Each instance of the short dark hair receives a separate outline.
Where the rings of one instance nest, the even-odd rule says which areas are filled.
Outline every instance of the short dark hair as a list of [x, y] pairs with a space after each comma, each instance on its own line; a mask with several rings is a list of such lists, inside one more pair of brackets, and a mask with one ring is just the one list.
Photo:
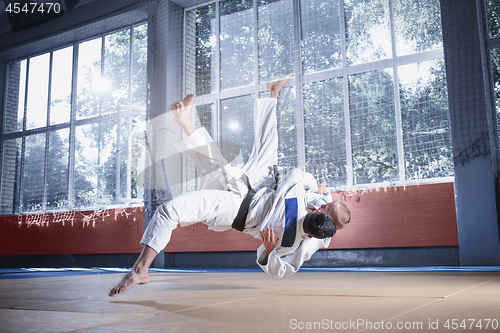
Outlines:
[[313, 212], [315, 213], [310, 213], [305, 216], [303, 226], [304, 231], [315, 238], [322, 239], [334, 236], [337, 229], [335, 224], [332, 218], [328, 214], [321, 212]]

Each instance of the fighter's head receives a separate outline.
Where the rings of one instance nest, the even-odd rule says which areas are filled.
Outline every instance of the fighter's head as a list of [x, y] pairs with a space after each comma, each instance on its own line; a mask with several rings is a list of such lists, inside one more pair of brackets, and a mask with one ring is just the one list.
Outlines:
[[304, 232], [308, 234], [311, 237], [317, 238], [321, 239], [331, 237], [335, 234], [338, 229], [342, 229], [349, 224], [351, 217], [350, 211], [345, 204], [339, 201], [333, 201], [333, 202], [323, 205], [312, 213], [306, 215], [303, 225]]
[[313, 212], [321, 212], [329, 215], [332, 219], [337, 229], [342, 229], [348, 225], [351, 219], [351, 215], [350, 211], [346, 205], [340, 201], [336, 200], [334, 201], [323, 205], [318, 209]]
[[337, 229], [335, 224], [332, 218], [327, 214], [323, 212], [312, 212], [314, 213], [307, 214], [304, 219], [303, 226], [304, 232], [310, 236], [315, 238], [322, 239], [326, 238], [331, 237], [335, 234]]

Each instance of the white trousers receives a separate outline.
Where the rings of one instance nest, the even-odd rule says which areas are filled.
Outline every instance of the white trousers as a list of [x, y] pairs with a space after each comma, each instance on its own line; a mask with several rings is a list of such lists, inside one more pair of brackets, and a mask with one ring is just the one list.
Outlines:
[[269, 175], [269, 167], [277, 165], [278, 159], [277, 155], [278, 143], [276, 109], [277, 99], [273, 98], [257, 99], [254, 111], [254, 141], [252, 151], [248, 160], [243, 169], [232, 167], [222, 155], [210, 136], [204, 128], [197, 129], [193, 134], [175, 145], [177, 149], [197, 166], [198, 174], [203, 176], [203, 186], [201, 190], [185, 193], [164, 203], [157, 209], [145, 231], [140, 244], [149, 246], [157, 252], [163, 250], [169, 242], [172, 232], [181, 222], [186, 223], [202, 222], [208, 225], [210, 229], [217, 231], [229, 230], [237, 213], [242, 200], [248, 190], [248, 185], [258, 189], [272, 184], [275, 178]]

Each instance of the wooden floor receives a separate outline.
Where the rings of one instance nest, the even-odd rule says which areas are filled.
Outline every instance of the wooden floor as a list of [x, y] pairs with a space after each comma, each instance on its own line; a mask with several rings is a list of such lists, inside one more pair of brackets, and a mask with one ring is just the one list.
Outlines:
[[19, 274], [4, 272], [0, 275], [0, 332], [183, 332], [287, 332], [308, 331], [359, 332], [500, 332], [500, 271], [432, 271], [410, 270], [401, 272], [388, 270], [319, 271], [305, 271], [283, 280], [275, 280], [258, 271], [223, 271], [205, 272], [167, 271], [152, 272], [150, 284], [135, 287], [120, 295], [110, 298], [107, 293], [120, 279], [122, 274], [97, 270], [84, 275], [80, 272], [64, 273], [59, 272]]

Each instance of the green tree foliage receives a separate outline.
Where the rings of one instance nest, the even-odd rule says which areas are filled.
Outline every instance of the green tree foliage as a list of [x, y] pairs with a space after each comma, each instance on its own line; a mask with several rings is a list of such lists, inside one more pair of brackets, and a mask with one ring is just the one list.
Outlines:
[[255, 60], [253, 50], [255, 42], [253, 32], [256, 27], [253, 26], [252, 11], [253, 2], [249, 0], [230, 0], [220, 3], [220, 55], [223, 60], [220, 64], [220, 76], [221, 88], [224, 89], [241, 86], [253, 83], [254, 63]]
[[[22, 198], [23, 210], [30, 212], [39, 211], [43, 208], [44, 190], [45, 164], [45, 147], [46, 145], [45, 134], [40, 134], [27, 137], [25, 145], [25, 157]], [[66, 134], [66, 137], [61, 137], [61, 133], [57, 132], [52, 133], [49, 138], [49, 152], [47, 168], [47, 208], [52, 209], [62, 209], [66, 208], [68, 189], [69, 170], [68, 161], [69, 145], [68, 147], [69, 131], [60, 131]], [[92, 191], [92, 184], [83, 173], [76, 169], [74, 176], [74, 186], [78, 191], [85, 192]]]
[[500, 37], [500, 0], [486, 0], [486, 10], [488, 29], [491, 38]]
[[305, 73], [341, 67], [342, 63], [342, 55], [341, 46], [342, 40], [341, 36], [340, 15], [339, 5], [337, 1], [319, 0], [305, 0], [301, 2], [301, 28], [302, 60], [303, 70]]
[[45, 163], [45, 135], [43, 134], [28, 136], [25, 141], [25, 147], [24, 170], [22, 177], [23, 186], [22, 191], [23, 211], [38, 211], [42, 209], [44, 193], [44, 179], [45, 171], [44, 167]]
[[453, 166], [451, 162], [452, 150], [447, 98], [446, 79], [444, 61], [438, 61], [432, 67], [430, 71], [432, 82], [407, 87], [400, 85], [400, 94], [403, 125], [403, 138], [405, 147], [405, 166], [408, 179], [448, 177], [453, 175]]
[[195, 43], [196, 47], [196, 83], [196, 95], [202, 95], [210, 93], [215, 83], [216, 78], [212, 78], [213, 64], [213, 60], [215, 45], [215, 39], [213, 33], [215, 28], [214, 24], [215, 14], [215, 5], [210, 5], [196, 10], [196, 39]]
[[349, 77], [349, 95], [352, 149], [353, 159], [354, 184], [362, 184], [398, 180], [398, 159], [396, 141], [396, 133], [393, 79], [392, 73], [384, 70], [378, 70]]
[[[352, 0], [344, 2], [344, 11], [346, 26], [346, 42], [348, 63], [351, 64], [365, 62], [386, 58], [391, 54], [386, 54], [387, 50], [382, 49], [379, 44], [374, 39], [374, 37], [381, 38], [388, 36], [389, 30], [389, 17], [388, 1], [384, 0]], [[377, 35], [382, 34], [382, 36]]]
[[440, 5], [438, 0], [423, 1], [419, 0], [399, 0], [394, 2], [394, 10], [396, 22], [396, 27], [397, 31], [407, 43], [413, 44], [413, 52], [419, 52], [434, 48], [438, 45], [442, 45], [442, 38], [440, 12]]
[[294, 70], [294, 40], [293, 17], [293, 4], [291, 0], [284, 1], [259, 1], [258, 12], [258, 43], [259, 65], [259, 81], [262, 82], [274, 81], [282, 78]]
[[306, 165], [307, 171], [315, 175], [319, 182], [325, 184], [347, 186], [345, 132], [345, 120], [343, 100], [343, 80], [339, 78], [316, 82], [305, 85], [304, 89], [305, 129], [305, 135]]

